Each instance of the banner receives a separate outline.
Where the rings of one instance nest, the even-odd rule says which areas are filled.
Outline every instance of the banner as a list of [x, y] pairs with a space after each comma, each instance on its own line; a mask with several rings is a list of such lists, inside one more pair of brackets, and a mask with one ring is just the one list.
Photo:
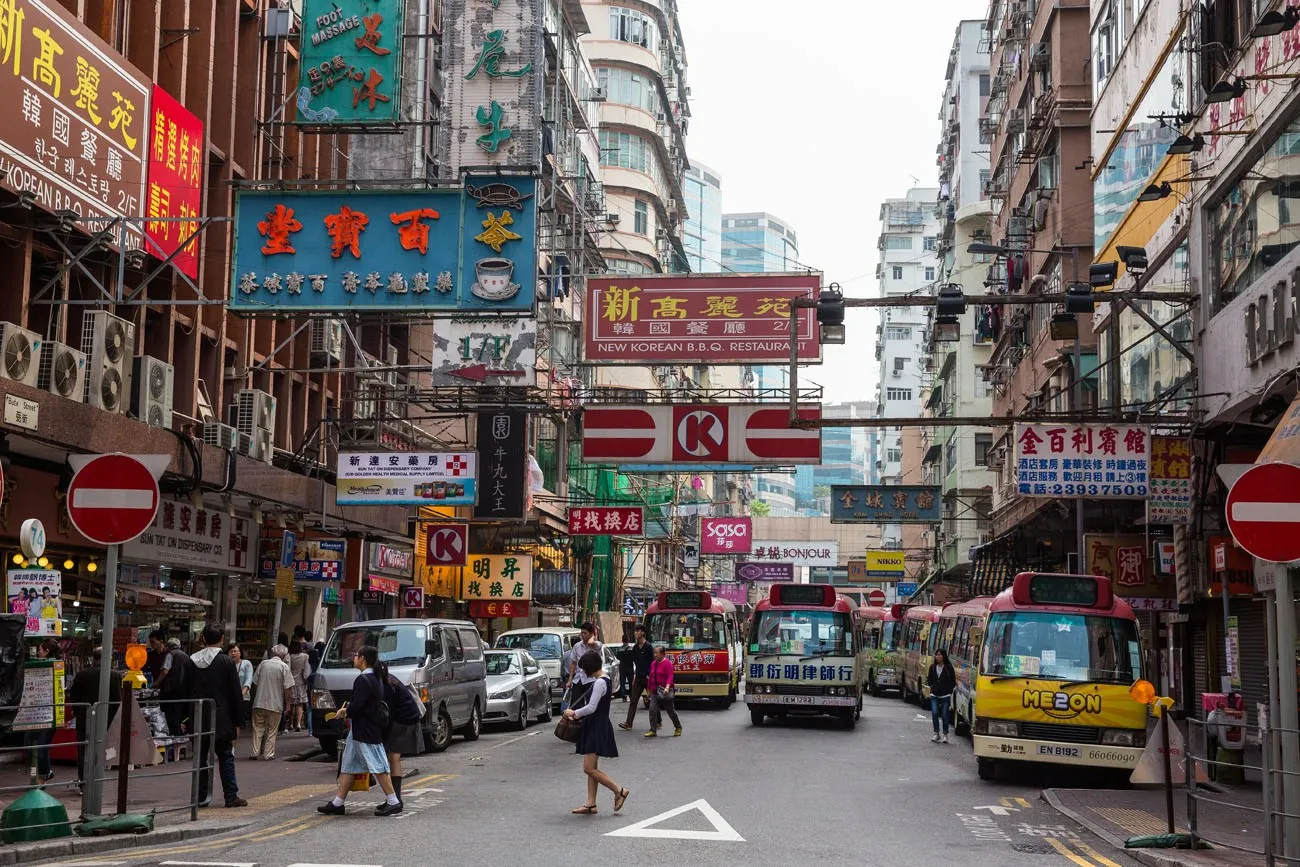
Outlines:
[[314, 126], [348, 126], [395, 123], [401, 119], [401, 76], [404, 41], [403, 34], [405, 3], [400, 0], [306, 0], [302, 10], [298, 90], [296, 123]]
[[868, 523], [879, 524], [936, 523], [942, 520], [942, 505], [939, 486], [891, 486], [831, 485], [831, 523]]
[[478, 412], [476, 443], [481, 464], [482, 491], [473, 511], [474, 520], [521, 520], [525, 514], [529, 480], [527, 446], [528, 418], [527, 413], [512, 411]]
[[23, 614], [26, 618], [26, 628], [25, 637], [30, 638], [62, 636], [61, 574], [58, 570], [36, 569], [12, 569], [7, 572], [7, 612], [13, 614]]
[[1152, 524], [1191, 524], [1192, 506], [1192, 453], [1189, 441], [1183, 438], [1152, 436], [1151, 449], [1150, 478], [1151, 491], [1147, 504], [1147, 523]]
[[644, 507], [572, 507], [568, 511], [569, 536], [607, 535], [638, 536], [644, 535]]
[[147, 251], [156, 258], [165, 259], [175, 253], [171, 260], [177, 269], [192, 279], [197, 279], [200, 242], [198, 235], [198, 220], [202, 212], [204, 170], [207, 154], [203, 122], [158, 85], [153, 84], [151, 98], [151, 123], [152, 139], [149, 152], [146, 196], [148, 221], [146, 225]]
[[748, 517], [701, 517], [699, 535], [702, 554], [749, 554], [752, 549], [752, 520]]
[[442, 453], [362, 453], [340, 452], [337, 461], [336, 504], [341, 505], [473, 505], [476, 500], [477, 455], [472, 452]]
[[791, 542], [783, 541], [755, 540], [750, 559], [757, 562], [776, 561], [804, 566], [827, 567], [837, 566], [839, 562], [839, 549], [837, 540]]
[[794, 578], [794, 567], [792, 563], [772, 563], [738, 562], [735, 568], [735, 577], [747, 581], [793, 582]]
[[1044, 497], [1084, 497], [1102, 499], [1146, 499], [1149, 495], [1149, 468], [1152, 440], [1146, 426], [1095, 424], [1084, 425], [1020, 424], [1016, 426], [1015, 470], [1017, 491], [1021, 496]]
[[123, 544], [122, 555], [132, 562], [161, 563], [180, 568], [187, 567], [206, 572], [251, 572], [254, 564], [250, 554], [250, 522], [244, 518], [232, 518], [223, 510], [195, 509], [189, 502], [163, 499], [151, 526], [136, 538]]
[[531, 599], [533, 562], [532, 555], [513, 555], [470, 555], [468, 566], [463, 571], [461, 600], [469, 601], [527, 601]]

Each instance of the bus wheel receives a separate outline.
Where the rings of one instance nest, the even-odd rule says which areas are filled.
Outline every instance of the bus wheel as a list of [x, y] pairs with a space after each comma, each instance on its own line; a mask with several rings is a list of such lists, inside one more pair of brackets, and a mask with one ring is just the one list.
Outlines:
[[995, 780], [997, 776], [997, 764], [995, 760], [982, 757], [977, 757], [977, 772], [979, 779], [987, 781]]
[[723, 703], [723, 708], [728, 708], [734, 704], [737, 698], [737, 692], [735, 683], [731, 682], [727, 695]]
[[751, 725], [756, 726], [762, 726], [764, 721], [764, 713], [757, 708], [751, 708], [750, 709]]
[[872, 676], [869, 682], [869, 691], [872, 696], [879, 697], [881, 694], [880, 690], [873, 676]]
[[954, 725], [954, 730], [957, 735], [965, 737], [970, 736], [971, 732], [970, 723], [968, 718], [954, 711], [956, 718]]

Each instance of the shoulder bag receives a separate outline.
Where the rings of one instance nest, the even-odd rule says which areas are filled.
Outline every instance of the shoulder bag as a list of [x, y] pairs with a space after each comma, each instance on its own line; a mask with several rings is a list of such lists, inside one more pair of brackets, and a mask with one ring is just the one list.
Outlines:
[[377, 676], [372, 675], [376, 686], [376, 700], [369, 713], [371, 721], [384, 732], [388, 731], [392, 722], [392, 714], [390, 706], [384, 697], [385, 693], [384, 686]]

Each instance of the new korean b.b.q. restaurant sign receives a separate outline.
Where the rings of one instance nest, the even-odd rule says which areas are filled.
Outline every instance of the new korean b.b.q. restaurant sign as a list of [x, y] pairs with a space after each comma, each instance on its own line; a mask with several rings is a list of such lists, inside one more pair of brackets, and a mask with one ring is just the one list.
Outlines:
[[441, 312], [462, 314], [533, 311], [536, 282], [536, 184], [531, 177], [467, 178], [464, 188], [390, 191], [312, 191], [244, 190], [237, 192], [235, 212], [235, 250], [231, 274], [230, 307], [241, 314], [349, 310]]

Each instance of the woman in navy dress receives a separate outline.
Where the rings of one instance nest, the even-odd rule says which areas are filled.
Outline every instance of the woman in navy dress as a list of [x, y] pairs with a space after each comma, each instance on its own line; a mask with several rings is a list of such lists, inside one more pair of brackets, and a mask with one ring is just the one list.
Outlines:
[[614, 812], [621, 810], [629, 794], [628, 790], [621, 787], [597, 766], [600, 757], [616, 758], [618, 753], [614, 732], [609, 716], [612, 691], [610, 679], [604, 672], [600, 652], [588, 651], [580, 659], [578, 665], [593, 683], [587, 702], [577, 709], [567, 709], [564, 713], [568, 719], [584, 719], [576, 745], [576, 753], [584, 755], [584, 772], [587, 777], [587, 801], [583, 806], [573, 810], [574, 814], [592, 815], [597, 813], [596, 799], [599, 786], [604, 786], [614, 793]]

